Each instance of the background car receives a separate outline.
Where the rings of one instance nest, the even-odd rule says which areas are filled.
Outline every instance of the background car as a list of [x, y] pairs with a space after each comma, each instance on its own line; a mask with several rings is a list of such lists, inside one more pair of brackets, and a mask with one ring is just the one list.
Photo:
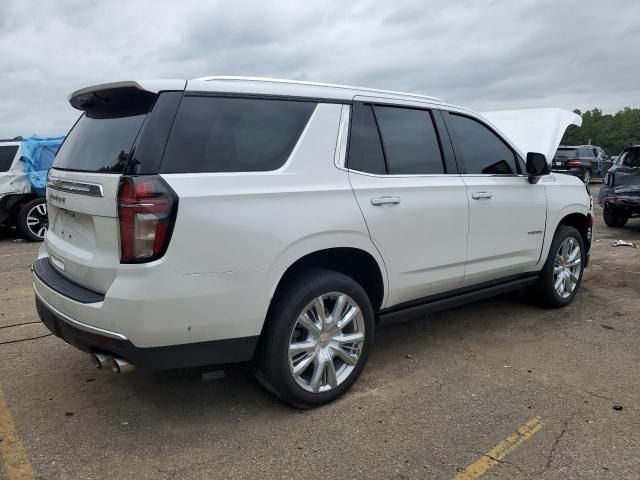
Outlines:
[[561, 145], [556, 152], [552, 162], [552, 171], [576, 176], [582, 179], [585, 184], [589, 184], [591, 180], [594, 176], [603, 176], [611, 164], [607, 164], [608, 158], [605, 151], [600, 147], [590, 145], [572, 146], [563, 146]]
[[18, 233], [25, 239], [29, 241], [43, 241], [48, 225], [47, 206], [45, 196], [45, 183], [47, 172], [64, 137], [52, 137], [46, 138], [33, 136], [25, 139], [18, 137], [8, 140], [0, 140], [0, 225], [15, 226]]
[[604, 178], [604, 184], [599, 193], [599, 202], [603, 207], [603, 215], [605, 223], [611, 227], [623, 227], [631, 217], [640, 216], [640, 144], [627, 146]]

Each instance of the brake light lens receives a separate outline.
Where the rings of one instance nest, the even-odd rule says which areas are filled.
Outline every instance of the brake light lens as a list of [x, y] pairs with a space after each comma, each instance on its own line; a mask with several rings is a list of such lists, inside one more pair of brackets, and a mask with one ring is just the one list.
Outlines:
[[571, 167], [579, 167], [583, 165], [583, 163], [581, 160], [577, 159], [571, 159], [566, 161], [566, 166]]
[[176, 216], [178, 204], [178, 199], [175, 193], [160, 176], [121, 176], [118, 193], [118, 209], [120, 236], [121, 263], [141, 263], [153, 261], [163, 256], [169, 244]]

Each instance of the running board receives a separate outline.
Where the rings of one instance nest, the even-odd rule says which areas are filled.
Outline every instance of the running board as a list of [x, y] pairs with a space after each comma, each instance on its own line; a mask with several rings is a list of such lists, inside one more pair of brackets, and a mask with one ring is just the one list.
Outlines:
[[414, 302], [408, 304], [396, 306], [383, 310], [378, 313], [379, 318], [383, 321], [412, 318], [423, 316], [427, 314], [460, 306], [523, 288], [533, 284], [539, 279], [538, 275], [533, 275], [483, 287], [477, 288], [473, 288], [470, 292], [468, 287], [459, 293], [451, 292], [447, 294], [440, 294], [429, 297], [427, 297], [418, 303]]

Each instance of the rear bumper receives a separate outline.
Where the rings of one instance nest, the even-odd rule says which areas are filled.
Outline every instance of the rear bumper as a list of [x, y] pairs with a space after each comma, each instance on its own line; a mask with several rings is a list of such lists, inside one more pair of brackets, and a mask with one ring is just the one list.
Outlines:
[[575, 176], [580, 177], [583, 175], [583, 168], [581, 167], [574, 167], [576, 168], [563, 169], [553, 168], [550, 170], [554, 173], [566, 174]]
[[[170, 345], [147, 347], [139, 347], [121, 333], [97, 327], [74, 318], [52, 305], [47, 300], [39, 291], [45, 286], [50, 297], [53, 293], [68, 304], [72, 299], [60, 292], [66, 287], [54, 279], [48, 277], [56, 272], [44, 272], [40, 269], [34, 269], [34, 289], [37, 312], [44, 325], [55, 335], [74, 347], [89, 353], [105, 353], [122, 358], [139, 368], [145, 370], [161, 370], [210, 365], [219, 365], [246, 362], [252, 358], [260, 336], [252, 336]], [[74, 305], [82, 306], [75, 300]]]
[[44, 325], [55, 335], [71, 345], [85, 352], [92, 353], [102, 352], [125, 359], [130, 363], [143, 370], [162, 370], [209, 365], [219, 365], [245, 362], [251, 359], [257, 345], [258, 337], [249, 337], [193, 343], [188, 344], [143, 348], [137, 347], [126, 338], [116, 338], [114, 332], [107, 332], [91, 331], [91, 327], [85, 325], [78, 322], [74, 322], [47, 304], [36, 294], [36, 307], [40, 318]]

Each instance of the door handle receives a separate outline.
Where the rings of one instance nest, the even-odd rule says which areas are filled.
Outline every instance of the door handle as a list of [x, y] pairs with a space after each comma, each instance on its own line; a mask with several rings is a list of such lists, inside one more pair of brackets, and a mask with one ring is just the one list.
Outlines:
[[475, 192], [473, 193], [472, 194], [472, 198], [477, 200], [482, 199], [488, 199], [492, 198], [492, 193], [490, 192]]
[[388, 197], [384, 197], [372, 198], [371, 200], [371, 204], [375, 206], [391, 205], [395, 204], [399, 204], [401, 200], [400, 197], [394, 196], [390, 196]]

